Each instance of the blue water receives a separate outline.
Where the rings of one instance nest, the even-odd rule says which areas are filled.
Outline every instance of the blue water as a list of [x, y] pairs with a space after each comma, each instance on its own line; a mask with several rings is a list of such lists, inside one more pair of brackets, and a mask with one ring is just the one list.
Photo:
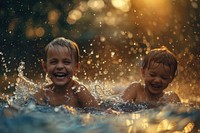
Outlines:
[[1, 100], [0, 107], [1, 105], [0, 112], [1, 117], [0, 122], [0, 133], [66, 133], [107, 133], [123, 133], [127, 132], [138, 133], [138, 132], [147, 133], [157, 132], [161, 133], [178, 132], [190, 132], [195, 133], [200, 132], [200, 111], [199, 107], [195, 107], [190, 105], [182, 104], [159, 104], [145, 103], [137, 104], [113, 103], [109, 101], [104, 101], [101, 106], [104, 108], [110, 107], [122, 113], [118, 115], [106, 113], [103, 111], [92, 108], [82, 109], [78, 108], [70, 109], [65, 106], [60, 106], [56, 107], [36, 105], [33, 99], [30, 98], [23, 106], [19, 107], [13, 107], [18, 109], [9, 108], [7, 103]]
[[[97, 83], [93, 83], [91, 88], [91, 92], [96, 98], [101, 100], [101, 109], [89, 108], [82, 109], [80, 108], [75, 108], [64, 106], [57, 106], [57, 107], [37, 105], [35, 101], [32, 97], [33, 95], [40, 86], [32, 82], [27, 78], [23, 75], [23, 71], [19, 68], [19, 74], [14, 87], [15, 89], [12, 96], [9, 96], [5, 101], [1, 100], [0, 103], [0, 133], [183, 133], [200, 133], [200, 109], [199, 105], [195, 105], [183, 103], [175, 104], [148, 103], [132, 104], [121, 101], [118, 95], [111, 95], [107, 87], [104, 91], [104, 88], [98, 85], [98, 89], [102, 89], [99, 91], [94, 89]], [[109, 108], [117, 111], [121, 114], [113, 114], [104, 111]]]

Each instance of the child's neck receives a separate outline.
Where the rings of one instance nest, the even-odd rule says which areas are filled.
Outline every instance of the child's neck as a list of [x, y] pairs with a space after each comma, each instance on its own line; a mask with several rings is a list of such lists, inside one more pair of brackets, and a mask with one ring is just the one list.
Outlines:
[[157, 94], [153, 94], [148, 90], [147, 86], [142, 87], [144, 88], [144, 91], [147, 98], [148, 99], [151, 101], [159, 101], [159, 100], [163, 95], [163, 93]]
[[56, 93], [62, 93], [68, 91], [70, 91], [71, 90], [74, 83], [74, 82], [72, 79], [71, 81], [66, 84], [67, 85], [59, 86], [55, 86], [55, 84], [52, 88], [52, 91]]

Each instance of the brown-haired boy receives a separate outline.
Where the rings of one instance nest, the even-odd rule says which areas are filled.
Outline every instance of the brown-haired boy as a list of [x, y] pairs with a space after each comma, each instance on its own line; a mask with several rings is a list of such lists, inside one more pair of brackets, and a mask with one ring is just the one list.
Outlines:
[[178, 65], [176, 58], [173, 53], [169, 51], [166, 47], [162, 46], [161, 48], [154, 49], [149, 52], [144, 58], [142, 65], [141, 72], [142, 75], [144, 80], [144, 84], [137, 82], [130, 84], [128, 88], [126, 88], [122, 96], [122, 99], [127, 102], [136, 102], [134, 103], [143, 102], [180, 102], [180, 100], [176, 93], [172, 92], [173, 91], [168, 92], [164, 92], [164, 91], [173, 80], [177, 73], [177, 63]]

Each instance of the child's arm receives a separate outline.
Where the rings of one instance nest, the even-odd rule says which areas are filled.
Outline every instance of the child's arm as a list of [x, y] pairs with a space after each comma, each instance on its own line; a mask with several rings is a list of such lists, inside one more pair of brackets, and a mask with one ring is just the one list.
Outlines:
[[89, 91], [86, 87], [81, 85], [81, 87], [80, 85], [77, 89], [76, 95], [77, 94], [79, 102], [81, 103], [83, 107], [92, 107], [99, 108], [98, 102], [96, 100]]
[[122, 96], [122, 99], [126, 102], [134, 102], [136, 98], [137, 94], [137, 91], [140, 86], [141, 86], [140, 83], [132, 83], [132, 84], [127, 87], [129, 88], [126, 88]]

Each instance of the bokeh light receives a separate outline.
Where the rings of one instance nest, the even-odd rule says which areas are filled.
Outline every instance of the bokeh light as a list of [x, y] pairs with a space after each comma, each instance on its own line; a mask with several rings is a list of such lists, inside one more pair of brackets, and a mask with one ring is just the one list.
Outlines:
[[130, 10], [131, 6], [131, 1], [129, 0], [111, 0], [113, 6], [118, 9], [124, 12], [128, 12]]
[[[0, 53], [3, 53], [4, 61], [2, 64], [6, 64], [10, 71], [5, 71], [4, 65], [0, 70], [1, 79], [5, 79], [5, 75], [10, 79], [14, 82], [17, 74], [17, 67], [20, 61], [26, 62], [25, 76], [30, 78], [39, 82], [43, 76], [43, 71], [39, 62], [42, 58], [44, 46], [54, 38], [59, 36], [63, 36], [75, 41], [79, 45], [82, 57], [80, 62], [82, 63], [80, 72], [77, 76], [81, 79], [85, 79], [84, 83], [93, 80], [101, 80], [104, 82], [113, 82], [127, 86], [130, 82], [142, 80], [140, 73], [140, 67], [143, 56], [151, 49], [165, 45], [169, 49], [176, 54], [179, 62], [179, 71], [178, 75], [169, 87], [169, 90], [173, 90], [178, 93], [182, 100], [186, 102], [200, 103], [200, 98], [198, 89], [200, 85], [199, 81], [200, 75], [198, 71], [200, 66], [200, 47], [199, 42], [200, 28], [200, 15], [199, 0], [107, 0], [91, 0], [85, 1], [81, 0], [71, 1], [62, 1], [58, 0], [45, 2], [46, 1], [12, 1], [1, 1], [0, 15], [2, 19], [1, 26], [1, 42]], [[11, 80], [4, 80], [1, 85], [1, 89], [6, 87]]]

